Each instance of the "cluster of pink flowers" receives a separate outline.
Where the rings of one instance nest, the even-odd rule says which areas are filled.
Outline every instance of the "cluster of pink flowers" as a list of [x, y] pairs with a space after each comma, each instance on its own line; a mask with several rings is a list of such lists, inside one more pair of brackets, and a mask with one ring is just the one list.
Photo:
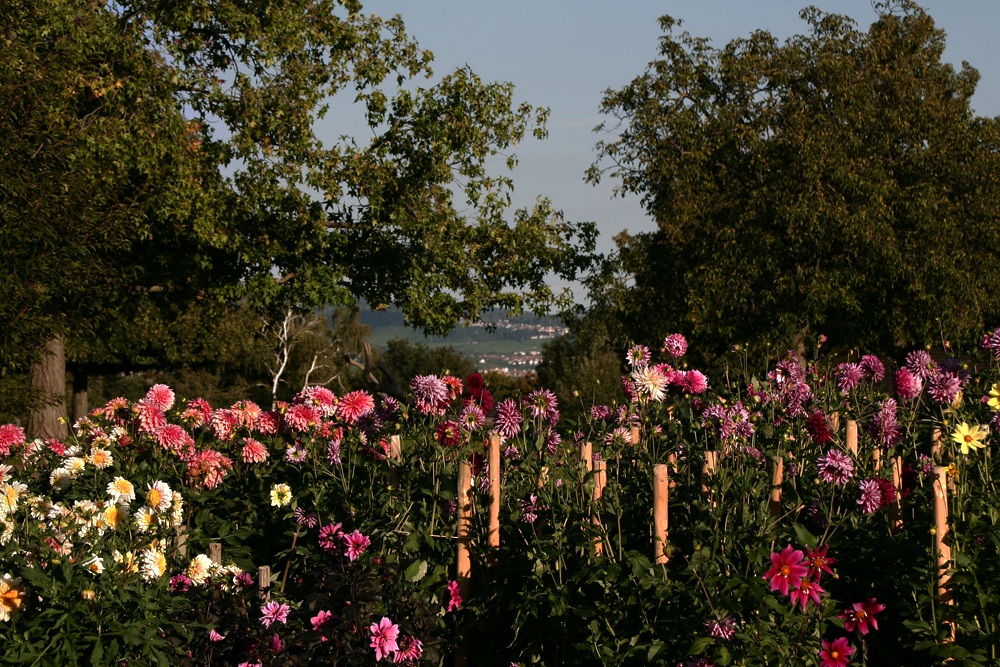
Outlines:
[[392, 656], [394, 664], [419, 660], [423, 652], [422, 642], [416, 638], [408, 636], [399, 637], [399, 627], [387, 617], [383, 617], [380, 621], [371, 625], [369, 629], [371, 634], [370, 647], [374, 649], [376, 661], [380, 661], [384, 658]]

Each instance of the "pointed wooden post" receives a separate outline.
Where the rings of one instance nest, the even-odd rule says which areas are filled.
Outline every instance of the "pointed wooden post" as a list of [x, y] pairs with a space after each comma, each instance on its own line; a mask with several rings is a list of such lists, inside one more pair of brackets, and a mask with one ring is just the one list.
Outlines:
[[630, 444], [634, 447], [632, 448], [638, 449], [640, 441], [639, 436], [639, 428], [636, 426], [632, 426], [630, 429]]
[[490, 489], [489, 525], [488, 544], [497, 549], [500, 545], [500, 514], [501, 492], [501, 469], [500, 454], [501, 438], [497, 433], [490, 436], [488, 455], [488, 462]]
[[588, 473], [593, 471], [593, 455], [592, 444], [589, 442], [585, 442], [581, 444], [580, 453], [582, 462], [585, 466]]
[[267, 601], [269, 600], [270, 585], [270, 567], [266, 565], [258, 567], [258, 580], [259, 594], [262, 600]]
[[[600, 530], [601, 524], [600, 511], [602, 504], [603, 491], [606, 485], [607, 476], [606, 473], [606, 462], [602, 459], [594, 462], [595, 480], [595, 485], [593, 496], [596, 507], [591, 519], [593, 525]], [[603, 540], [600, 536], [594, 537], [595, 543], [595, 553], [598, 557], [603, 554]]]
[[783, 458], [777, 455], [774, 459], [774, 463], [772, 475], [772, 487], [769, 500], [769, 510], [772, 516], [777, 517], [781, 516], [781, 500], [782, 492], [781, 487], [783, 483]]
[[181, 559], [186, 559], [188, 553], [186, 528], [183, 524], [175, 528], [175, 533], [174, 544], [177, 557]]
[[389, 455], [390, 462], [389, 469], [389, 483], [392, 488], [398, 488], [399, 484], [399, 473], [398, 466], [402, 463], [401, 446], [401, 439], [399, 435], [392, 435], [389, 439], [390, 450]]
[[[706, 498], [710, 498], [711, 494], [711, 489], [709, 485], [709, 479], [715, 475], [718, 463], [718, 451], [714, 450], [705, 451], [705, 461], [702, 468], [702, 493]], [[714, 507], [716, 502], [712, 501]]]
[[857, 457], [858, 453], [858, 426], [856, 420], [847, 420], [847, 433], [846, 442], [848, 450], [852, 456]]
[[[471, 465], [469, 461], [459, 461], [457, 493], [457, 581], [461, 597], [466, 601], [471, 597], [471, 558], [470, 545], [472, 521], [471, 481], [472, 477]], [[463, 667], [468, 664], [468, 648], [464, 642], [456, 648], [454, 664], [458, 667]]]
[[[944, 604], [953, 604], [953, 599], [947, 587], [950, 577], [947, 570], [951, 561], [951, 548], [946, 542], [949, 530], [948, 516], [949, 514], [947, 488], [948, 471], [946, 467], [938, 466], [934, 468], [935, 478], [933, 484], [934, 502], [935, 538], [938, 560], [938, 584], [937, 588], [938, 596]], [[955, 641], [955, 626], [951, 625], [951, 640]]]
[[931, 439], [931, 455], [932, 461], [936, 463], [940, 462], [942, 450], [942, 432], [940, 427], [935, 427], [932, 432]]
[[670, 469], [669, 479], [668, 484], [668, 488], [672, 489], [676, 487], [675, 475], [677, 468], [677, 453], [672, 453], [668, 455], [668, 465]]
[[653, 519], [654, 523], [653, 542], [655, 563], [659, 565], [665, 565], [668, 561], [666, 550], [668, 542], [668, 491], [669, 477], [668, 466], [664, 464], [655, 464], [653, 472]]
[[213, 564], [219, 567], [222, 563], [222, 547], [221, 543], [209, 543], [209, 557]]
[[892, 472], [893, 476], [892, 483], [896, 490], [896, 497], [895, 501], [890, 509], [890, 519], [893, 530], [897, 531], [902, 529], [903, 523], [901, 501], [901, 492], [903, 481], [903, 460], [901, 456], [895, 456], [892, 461]]
[[872, 457], [874, 470], [876, 473], [880, 472], [882, 468], [881, 451], [881, 447], [877, 443], [872, 450]]

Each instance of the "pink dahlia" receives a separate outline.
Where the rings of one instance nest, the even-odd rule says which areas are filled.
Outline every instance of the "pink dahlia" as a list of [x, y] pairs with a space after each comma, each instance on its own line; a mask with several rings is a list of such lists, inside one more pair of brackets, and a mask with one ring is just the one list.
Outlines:
[[188, 479], [194, 486], [207, 489], [215, 488], [228, 473], [232, 466], [232, 460], [215, 450], [209, 449], [194, 453], [188, 460]]
[[853, 461], [850, 456], [835, 449], [830, 449], [825, 455], [818, 458], [817, 463], [818, 474], [823, 481], [840, 485], [846, 484], [853, 476]]
[[637, 344], [631, 347], [626, 354], [626, 359], [628, 363], [633, 369], [640, 370], [646, 368], [651, 358], [650, 350], [645, 345]]
[[235, 420], [237, 425], [249, 431], [254, 428], [257, 420], [262, 413], [262, 409], [252, 401], [244, 400], [236, 403], [229, 409]]
[[311, 618], [310, 621], [313, 630], [318, 632], [325, 625], [333, 620], [334, 616], [331, 611], [324, 610], [320, 610], [317, 615]]
[[924, 350], [914, 350], [907, 354], [905, 361], [905, 367], [909, 369], [914, 375], [924, 380], [928, 379], [939, 372], [939, 366], [933, 360], [929, 353]]
[[173, 406], [175, 399], [174, 392], [168, 386], [161, 384], [156, 384], [149, 389], [145, 397], [145, 401], [150, 404], [155, 406], [165, 412]]
[[691, 370], [684, 372], [682, 387], [685, 392], [691, 394], [701, 394], [708, 388], [708, 382], [706, 376], [698, 370]]
[[444, 414], [450, 395], [450, 388], [443, 380], [433, 375], [415, 376], [411, 383], [415, 405], [422, 414], [434, 416], [439, 416]]
[[393, 663], [412, 662], [418, 661], [422, 655], [422, 642], [417, 638], [410, 636], [405, 636], [398, 640], [398, 648], [393, 658]]
[[983, 336], [982, 347], [992, 353], [994, 360], [1000, 360], [1000, 328], [996, 328], [992, 333], [988, 333]]
[[317, 425], [321, 419], [319, 412], [312, 406], [301, 404], [293, 404], [285, 411], [284, 416], [285, 422], [291, 430], [299, 432], [306, 432], [312, 427]]
[[802, 564], [804, 557], [803, 551], [793, 549], [792, 545], [788, 545], [780, 552], [775, 552], [770, 555], [771, 567], [762, 577], [770, 580], [770, 591], [779, 591], [783, 595], [789, 595], [789, 588], [798, 588], [801, 584], [802, 579], [808, 575], [808, 568]]
[[850, 661], [850, 657], [855, 651], [854, 647], [850, 646], [846, 637], [841, 637], [831, 642], [822, 640], [822, 648], [820, 652], [820, 667], [847, 667]]
[[4, 457], [9, 456], [12, 448], [22, 446], [25, 441], [25, 434], [22, 428], [13, 424], [5, 424], [0, 427], [0, 456]]
[[895, 389], [897, 397], [901, 400], [909, 400], [919, 396], [923, 388], [923, 383], [920, 377], [915, 374], [909, 369], [904, 367], [897, 370], [895, 376]]
[[804, 576], [797, 587], [792, 588], [790, 592], [790, 597], [792, 605], [799, 604], [802, 612], [805, 613], [809, 602], [811, 601], [818, 606], [821, 602], [821, 595], [826, 592], [817, 581], [812, 581], [809, 576]]
[[817, 582], [821, 579], [823, 573], [834, 574], [830, 566], [838, 560], [827, 556], [828, 545], [824, 545], [814, 550], [806, 547], [806, 560], [808, 564], [810, 572], [810, 576], [815, 575]]
[[875, 615], [883, 611], [885, 606], [876, 602], [875, 598], [870, 598], [862, 602], [853, 603], [851, 607], [841, 612], [838, 617], [844, 619], [844, 626], [846, 630], [851, 631], [857, 628], [862, 635], [866, 635], [869, 631], [869, 626], [877, 631], [878, 627]]
[[667, 336], [664, 340], [662, 351], [666, 354], [672, 357], [677, 358], [681, 357], [685, 355], [688, 347], [688, 343], [683, 335], [678, 333], [675, 333]]
[[237, 418], [233, 414], [231, 410], [225, 409], [218, 409], [213, 412], [210, 419], [209, 426], [213, 437], [220, 440], [227, 441], [231, 439], [238, 424]]
[[136, 405], [138, 412], [139, 431], [143, 433], [152, 434], [159, 428], [166, 424], [166, 418], [163, 410], [156, 405], [144, 400], [139, 400]]
[[453, 447], [459, 444], [462, 439], [462, 433], [458, 423], [451, 421], [446, 421], [437, 425], [435, 429], [435, 438], [440, 445], [444, 447]]
[[196, 398], [188, 402], [187, 406], [180, 416], [180, 421], [192, 428], [200, 427], [211, 419], [212, 411], [211, 405], [204, 398]]
[[339, 542], [343, 536], [342, 529], [342, 523], [332, 523], [324, 526], [319, 530], [318, 540], [321, 547], [326, 551], [331, 552], [337, 550]]
[[166, 424], [155, 430], [153, 437], [161, 447], [179, 456], [183, 456], [194, 447], [194, 440], [181, 426], [174, 424]]
[[371, 638], [371, 642], [370, 646], [375, 649], [376, 659], [378, 661], [399, 649], [397, 642], [399, 632], [399, 628], [389, 618], [383, 617], [380, 622], [370, 625]]
[[133, 412], [129, 401], [123, 397], [117, 397], [110, 400], [105, 406], [103, 410], [105, 418], [119, 425], [123, 425], [133, 417]]
[[300, 402], [315, 407], [322, 416], [328, 417], [333, 415], [336, 411], [336, 397], [334, 393], [326, 387], [318, 386], [310, 386], [296, 397], [296, 402]]
[[356, 528], [351, 534], [347, 534], [340, 536], [346, 546], [345, 553], [351, 561], [355, 561], [370, 545], [370, 539], [362, 534]]
[[837, 385], [841, 394], [847, 395], [857, 387], [863, 377], [863, 372], [860, 366], [854, 363], [843, 363], [838, 365], [836, 369], [837, 377]]
[[268, 457], [268, 450], [262, 443], [252, 438], [248, 437], [244, 439], [244, 445], [241, 452], [241, 457], [244, 463], [259, 463], [265, 461]]
[[881, 487], [875, 479], [865, 479], [860, 482], [859, 487], [859, 496], [857, 503], [861, 508], [864, 514], [872, 514], [882, 507], [882, 494]]
[[290, 607], [286, 604], [271, 601], [261, 608], [261, 623], [268, 628], [274, 623], [279, 622], [286, 625]]
[[505, 438], [511, 438], [518, 434], [521, 430], [521, 424], [523, 417], [520, 408], [515, 400], [511, 399], [505, 399], [496, 406], [496, 413], [494, 423], [495, 431]]
[[340, 419], [349, 424], [353, 424], [357, 422], [359, 418], [372, 412], [376, 406], [373, 397], [363, 390], [357, 390], [349, 393], [342, 397], [337, 406], [337, 415]]
[[458, 582], [454, 580], [449, 580], [447, 583], [448, 600], [446, 608], [446, 612], [451, 612], [460, 608], [463, 602], [463, 598], [461, 596]]
[[254, 425], [254, 430], [263, 435], [267, 436], [277, 434], [281, 421], [281, 417], [280, 413], [273, 411], [266, 411], [261, 413]]
[[864, 355], [861, 359], [859, 364], [863, 374], [867, 378], [879, 383], [885, 376], [885, 367], [881, 360], [876, 355]]

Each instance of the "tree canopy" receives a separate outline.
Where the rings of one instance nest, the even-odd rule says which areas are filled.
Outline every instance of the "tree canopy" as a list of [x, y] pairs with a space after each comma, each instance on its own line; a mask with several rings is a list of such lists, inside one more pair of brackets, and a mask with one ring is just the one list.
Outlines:
[[974, 116], [970, 104], [979, 76], [966, 62], [957, 70], [942, 60], [946, 37], [923, 10], [910, 0], [876, 3], [877, 18], [865, 32], [848, 18], [809, 8], [800, 14], [809, 30], [782, 43], [762, 30], [718, 48], [679, 29], [680, 22], [663, 16], [658, 58], [627, 86], [606, 92], [601, 109], [618, 121], [605, 127], [610, 136], [597, 144], [599, 159], [587, 174], [592, 182], [607, 175], [619, 181], [619, 192], [638, 194], [658, 229], [653, 233], [620, 236], [617, 270], [608, 270], [596, 289], [595, 302], [636, 340], [652, 341], [667, 329], [684, 331], [719, 352], [732, 344], [759, 341], [801, 342], [825, 333], [835, 343], [881, 351], [941, 339], [967, 339], [1000, 320], [1000, 272], [993, 269], [1000, 254], [998, 215], [998, 120]]
[[[466, 68], [436, 78], [431, 68], [432, 56], [407, 34], [400, 18], [370, 16], [356, 0], [122, 0], [82, 3], [71, 0], [11, 0], [0, 18], [0, 139], [6, 147], [0, 158], [0, 253], [0, 316], [8, 323], [0, 337], [0, 371], [22, 371], [55, 336], [87, 338], [75, 351], [100, 349], [104, 358], [129, 357], [133, 342], [99, 340], [142, 316], [170, 320], [205, 300], [247, 304], [280, 319], [291, 308], [305, 312], [325, 305], [354, 307], [356, 301], [400, 305], [409, 323], [428, 331], [445, 332], [461, 318], [475, 319], [485, 308], [546, 309], [569, 297], [554, 293], [545, 280], [553, 272], [569, 277], [586, 264], [596, 232], [590, 223], [570, 223], [542, 197], [533, 208], [510, 212], [512, 180], [487, 168], [501, 157], [513, 169], [517, 144], [528, 136], [544, 138], [546, 110], [515, 102], [512, 84], [485, 82]], [[366, 122], [369, 136], [321, 137], [316, 127], [338, 97], [347, 98]], [[156, 356], [147, 344], [141, 354]]]

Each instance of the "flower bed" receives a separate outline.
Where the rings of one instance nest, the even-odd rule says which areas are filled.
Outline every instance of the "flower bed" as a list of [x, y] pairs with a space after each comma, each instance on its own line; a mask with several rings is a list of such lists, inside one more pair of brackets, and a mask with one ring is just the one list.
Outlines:
[[[457, 653], [479, 664], [898, 665], [936, 664], [948, 658], [985, 663], [997, 661], [1000, 573], [997, 495], [991, 439], [1000, 400], [994, 361], [1000, 348], [1000, 330], [983, 341], [993, 358], [981, 368], [916, 351], [894, 370], [872, 355], [833, 365], [787, 354], [759, 377], [706, 376], [683, 365], [687, 344], [678, 334], [665, 339], [660, 361], [639, 345], [627, 354], [626, 405], [592, 406], [581, 423], [561, 423], [555, 397], [545, 390], [496, 404], [479, 377], [418, 376], [407, 404], [357, 391], [340, 396], [313, 386], [273, 412], [245, 400], [223, 410], [156, 385], [139, 401], [116, 399], [75, 424], [70, 442], [27, 441], [17, 425], [0, 426], [2, 512], [0, 602], [5, 664], [303, 665], [308, 664], [438, 663]], [[458, 506], [470, 507], [469, 572], [457, 563]], [[486, 452], [492, 439], [501, 446], [500, 488], [492, 490]], [[472, 493], [459, 497], [459, 463], [470, 461]], [[653, 512], [654, 479], [664, 507]]]

